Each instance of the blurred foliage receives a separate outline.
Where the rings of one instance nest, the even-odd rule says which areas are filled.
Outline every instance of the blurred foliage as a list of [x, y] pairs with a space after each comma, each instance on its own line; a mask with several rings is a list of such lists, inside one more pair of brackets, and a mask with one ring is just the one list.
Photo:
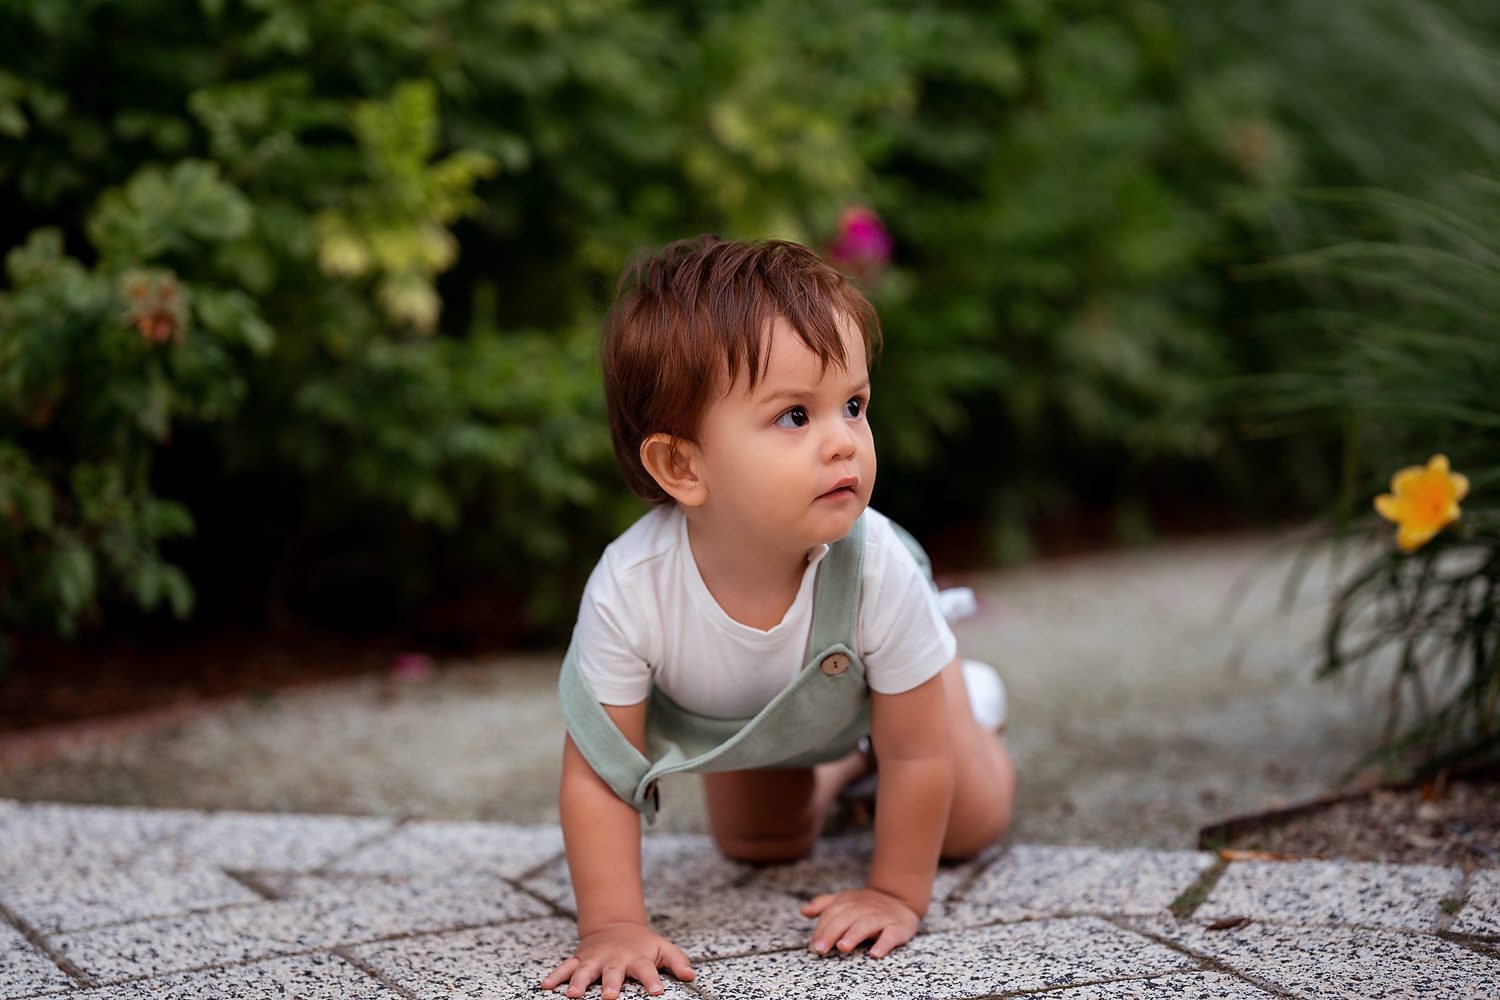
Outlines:
[[[1398, 772], [1412, 768], [1429, 775], [1445, 767], [1492, 760], [1500, 753], [1500, 407], [1500, 178], [1474, 176], [1447, 190], [1444, 204], [1378, 190], [1322, 193], [1319, 197], [1362, 212], [1379, 229], [1400, 229], [1403, 240], [1346, 239], [1265, 264], [1265, 270], [1319, 277], [1323, 291], [1320, 305], [1280, 315], [1280, 327], [1309, 345], [1298, 367], [1245, 379], [1250, 408], [1260, 426], [1285, 434], [1304, 434], [1309, 427], [1338, 427], [1344, 432], [1344, 481], [1333, 534], [1344, 544], [1379, 539], [1374, 555], [1357, 549], [1360, 562], [1330, 607], [1322, 672], [1387, 675], [1388, 707], [1373, 759]], [[1396, 549], [1391, 528], [1370, 512], [1370, 502], [1398, 468], [1420, 464], [1440, 450], [1471, 483], [1460, 521], [1410, 554]]]
[[[1022, 555], [1035, 517], [1071, 505], [1117, 506], [1140, 533], [1158, 493], [1186, 483], [1250, 505], [1288, 498], [1269, 469], [1282, 447], [1243, 441], [1216, 388], [1225, 376], [1274, 365], [1292, 349], [1240, 318], [1307, 292], [1294, 281], [1243, 284], [1230, 271], [1288, 240], [1288, 189], [1380, 163], [1355, 141], [1361, 115], [1432, 106], [1422, 76], [1449, 53], [1408, 47], [1395, 62], [1412, 91], [1357, 90], [1356, 39], [1323, 70], [1311, 55], [1338, 37], [1295, 35], [1292, 3], [1191, 5], [1177, 0], [1026, 0], [988, 7], [837, 0], [675, 3], [616, 0], [359, 0], [327, 5], [273, 0], [8, 0], [0, 6], [0, 245], [11, 247], [0, 297], [0, 630], [38, 626], [66, 631], [126, 606], [189, 613], [198, 592], [263, 602], [264, 618], [376, 621], [479, 589], [494, 616], [555, 637], [571, 623], [577, 589], [601, 546], [642, 511], [616, 474], [602, 417], [594, 342], [613, 281], [630, 250], [701, 231], [825, 244], [849, 204], [871, 205], [894, 236], [895, 261], [871, 289], [889, 333], [873, 413], [882, 461], [880, 506], [915, 526], [970, 516], [994, 525], [994, 556]], [[1368, 0], [1301, 15], [1355, 28], [1384, 16], [1395, 0]], [[1321, 120], [1297, 112], [1319, 92], [1350, 101]], [[1311, 476], [1288, 499], [1317, 501], [1334, 487]], [[1294, 57], [1317, 86], [1286, 71]]]
[[[1288, 445], [1325, 438], [1338, 442], [1338, 488], [1330, 492], [1329, 535], [1340, 541], [1339, 557], [1359, 560], [1329, 610], [1322, 673], [1330, 676], [1357, 672], [1385, 680], [1388, 705], [1372, 757], [1396, 773], [1423, 773], [1494, 759], [1500, 750], [1500, 383], [1500, 55], [1500, 18], [1490, 6], [1455, 1], [1439, 5], [1357, 5], [1352, 13], [1307, 6], [1235, 7], [1235, 28], [1274, 46], [1283, 72], [1279, 115], [1319, 139], [1303, 144], [1311, 178], [1340, 181], [1340, 186], [1291, 189], [1268, 216], [1283, 254], [1238, 272], [1250, 281], [1298, 289], [1295, 302], [1261, 310], [1249, 330], [1272, 361], [1229, 383], [1246, 427]], [[1391, 527], [1373, 515], [1370, 504], [1396, 471], [1442, 452], [1472, 486], [1460, 521], [1411, 554], [1397, 550]]]

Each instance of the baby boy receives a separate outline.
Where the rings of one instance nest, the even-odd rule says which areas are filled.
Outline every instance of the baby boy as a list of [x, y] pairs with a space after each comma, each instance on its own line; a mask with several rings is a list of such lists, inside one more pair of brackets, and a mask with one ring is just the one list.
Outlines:
[[[881, 330], [872, 305], [845, 277], [806, 248], [784, 241], [731, 242], [707, 236], [671, 244], [627, 268], [606, 323], [603, 345], [605, 393], [617, 460], [631, 489], [656, 506], [606, 548], [585, 589], [563, 679], [575, 696], [565, 743], [560, 811], [578, 918], [579, 947], [540, 983], [578, 998], [597, 979], [607, 1000], [630, 978], [660, 994], [660, 968], [685, 981], [694, 977], [688, 956], [647, 925], [641, 875], [641, 812], [654, 817], [656, 767], [701, 772], [712, 836], [726, 857], [751, 862], [784, 862], [807, 856], [840, 789], [879, 766], [873, 856], [864, 886], [812, 898], [800, 912], [815, 921], [809, 945], [818, 954], [846, 953], [867, 940], [876, 959], [912, 938], [929, 905], [936, 865], [973, 856], [1001, 836], [1010, 820], [1014, 773], [992, 709], [981, 706], [983, 685], [1003, 694], [992, 670], [962, 661], [919, 550], [900, 528], [868, 506], [876, 476], [869, 367]], [[725, 744], [695, 757], [685, 736], [719, 732]], [[840, 602], [847, 605], [845, 633], [837, 632]], [[576, 708], [579, 691], [596, 721]]]

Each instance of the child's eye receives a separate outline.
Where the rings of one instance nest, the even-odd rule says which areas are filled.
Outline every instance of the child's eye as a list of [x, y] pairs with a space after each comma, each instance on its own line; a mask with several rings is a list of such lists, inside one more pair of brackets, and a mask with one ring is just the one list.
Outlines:
[[[781, 413], [776, 419], [775, 425], [790, 428], [799, 428], [806, 425], [809, 419], [806, 410], [803, 406], [795, 406]], [[786, 423], [789, 418], [792, 423]]]
[[845, 407], [847, 415], [853, 418], [858, 418], [865, 411], [867, 404], [863, 397], [854, 397], [846, 402]]

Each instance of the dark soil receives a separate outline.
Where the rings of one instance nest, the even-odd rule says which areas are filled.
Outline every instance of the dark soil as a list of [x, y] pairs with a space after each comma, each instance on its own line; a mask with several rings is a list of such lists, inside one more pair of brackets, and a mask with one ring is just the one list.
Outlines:
[[1289, 814], [1290, 810], [1257, 818], [1241, 818], [1204, 831], [1202, 845], [1291, 857], [1452, 866], [1467, 869], [1500, 867], [1500, 774], [1487, 773], [1463, 779], [1444, 780], [1408, 788], [1379, 788]]
[[10, 732], [183, 706], [211, 699], [268, 692], [389, 670], [395, 657], [407, 649], [389, 637], [357, 640], [328, 635], [308, 634], [269, 636], [262, 633], [215, 630], [209, 635], [182, 628], [175, 637], [97, 636], [71, 643], [33, 636], [21, 646], [17, 664], [0, 680], [0, 732]]

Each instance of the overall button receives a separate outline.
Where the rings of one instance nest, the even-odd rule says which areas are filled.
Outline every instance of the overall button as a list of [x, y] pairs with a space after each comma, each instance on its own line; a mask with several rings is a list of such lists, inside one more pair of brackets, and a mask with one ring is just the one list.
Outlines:
[[831, 676], [843, 674], [850, 667], [850, 660], [848, 656], [839, 652], [835, 652], [824, 658], [821, 663], [821, 668], [824, 673]]

